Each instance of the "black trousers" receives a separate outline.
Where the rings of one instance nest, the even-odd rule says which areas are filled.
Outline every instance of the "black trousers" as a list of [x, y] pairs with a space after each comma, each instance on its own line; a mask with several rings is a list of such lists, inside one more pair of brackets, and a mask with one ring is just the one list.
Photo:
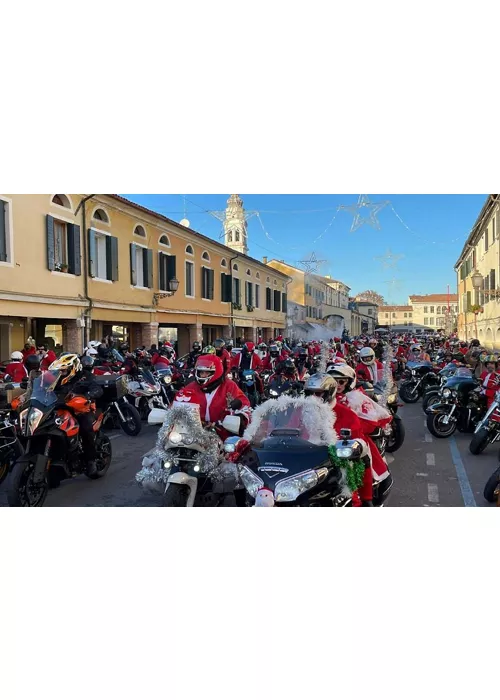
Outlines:
[[80, 428], [80, 435], [85, 458], [89, 461], [95, 460], [97, 456], [96, 447], [96, 434], [93, 430], [93, 425], [96, 419], [94, 411], [89, 413], [79, 414], [77, 418]]

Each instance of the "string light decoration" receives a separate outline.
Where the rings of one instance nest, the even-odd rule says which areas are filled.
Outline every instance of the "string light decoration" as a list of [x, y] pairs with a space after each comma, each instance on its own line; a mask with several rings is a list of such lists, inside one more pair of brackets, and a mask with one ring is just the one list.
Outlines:
[[389, 248], [383, 256], [376, 257], [373, 259], [381, 262], [383, 269], [397, 269], [398, 261], [404, 258], [404, 255], [400, 254], [394, 254]]
[[321, 266], [329, 261], [325, 260], [319, 260], [315, 252], [312, 252], [309, 256], [309, 258], [297, 262], [302, 267], [307, 274], [319, 274]]
[[344, 211], [352, 213], [354, 217], [349, 233], [353, 233], [366, 224], [377, 230], [381, 229], [380, 223], [376, 215], [390, 203], [389, 201], [374, 203], [370, 202], [368, 196], [363, 194], [359, 196], [357, 204], [353, 205], [343, 205], [339, 206], [339, 211]]

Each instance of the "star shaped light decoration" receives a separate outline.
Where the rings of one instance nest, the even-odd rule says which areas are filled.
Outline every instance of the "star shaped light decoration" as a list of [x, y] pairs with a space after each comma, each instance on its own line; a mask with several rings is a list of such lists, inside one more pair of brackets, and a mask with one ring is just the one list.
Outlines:
[[397, 264], [399, 260], [404, 258], [404, 255], [400, 254], [394, 254], [389, 248], [383, 256], [375, 257], [374, 260], [378, 260], [381, 262], [383, 269], [391, 269], [389, 268], [395, 269], [397, 268]]
[[385, 207], [390, 203], [388, 201], [376, 203], [371, 203], [367, 195], [360, 195], [357, 204], [353, 205], [342, 205], [337, 208], [339, 210], [351, 212], [354, 216], [350, 231], [352, 234], [365, 224], [372, 226], [375, 230], [380, 230], [381, 227], [376, 215]]
[[311, 252], [309, 259], [300, 260], [298, 264], [302, 266], [305, 272], [309, 274], [318, 274], [320, 270], [321, 265], [327, 262], [327, 260], [319, 260], [315, 252]]

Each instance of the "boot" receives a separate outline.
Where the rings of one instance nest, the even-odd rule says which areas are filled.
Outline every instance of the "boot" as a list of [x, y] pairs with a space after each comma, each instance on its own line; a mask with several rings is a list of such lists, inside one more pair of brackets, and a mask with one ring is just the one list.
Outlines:
[[85, 471], [87, 476], [94, 476], [97, 472], [97, 468], [96, 461], [94, 460], [89, 460], [91, 461], [87, 461], [87, 465]]

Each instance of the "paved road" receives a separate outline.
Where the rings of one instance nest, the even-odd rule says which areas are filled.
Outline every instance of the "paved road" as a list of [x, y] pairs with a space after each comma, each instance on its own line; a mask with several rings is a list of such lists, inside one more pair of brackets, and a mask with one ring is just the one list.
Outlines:
[[[406, 442], [394, 456], [395, 460], [391, 465], [394, 481], [394, 487], [388, 503], [389, 507], [413, 506], [422, 507], [462, 507], [466, 505], [485, 507], [491, 505], [484, 501], [482, 494], [485, 483], [496, 467], [498, 448], [490, 446], [483, 455], [474, 457], [468, 451], [470, 436], [457, 433], [453, 439], [439, 440], [430, 435], [425, 426], [425, 419], [420, 402], [415, 405], [406, 405], [400, 410], [406, 429]], [[135, 483], [135, 475], [139, 468], [143, 454], [153, 447], [157, 429], [145, 425], [139, 437], [133, 438], [117, 432], [112, 433], [113, 461], [106, 478], [92, 482], [83, 476], [70, 481], [64, 481], [59, 488], [50, 492], [45, 506], [159, 506], [159, 497], [144, 494]], [[7, 504], [4, 484], [0, 489], [0, 507]]]

